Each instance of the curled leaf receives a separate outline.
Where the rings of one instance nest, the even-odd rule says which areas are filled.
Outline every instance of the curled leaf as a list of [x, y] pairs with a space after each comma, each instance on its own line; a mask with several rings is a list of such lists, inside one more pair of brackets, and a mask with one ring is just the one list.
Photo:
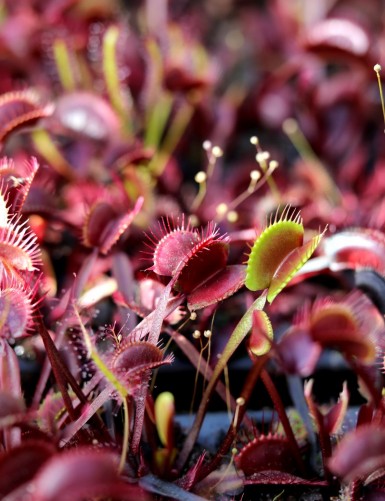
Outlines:
[[66, 451], [54, 456], [46, 462], [35, 477], [32, 486], [38, 501], [55, 501], [59, 499], [65, 501], [79, 501], [85, 498], [96, 497], [110, 497], [122, 499], [143, 499], [141, 491], [136, 486], [124, 485], [119, 479], [117, 471], [119, 458], [112, 452], [80, 447], [75, 450]]
[[383, 274], [385, 273], [385, 237], [384, 233], [378, 230], [370, 228], [353, 228], [336, 233], [324, 239], [321, 249], [327, 259], [332, 270], [347, 269], [353, 269], [355, 270], [369, 268]]
[[155, 417], [156, 425], [159, 437], [163, 445], [172, 451], [173, 445], [173, 425], [174, 427], [173, 419], [175, 412], [175, 407], [174, 396], [169, 392], [163, 392], [159, 394], [155, 401]]
[[148, 371], [162, 365], [171, 363], [173, 360], [173, 355], [164, 356], [164, 352], [158, 347], [150, 342], [142, 341], [137, 342], [127, 342], [121, 345], [111, 359], [110, 365], [112, 370], [116, 375], [120, 381], [124, 381], [124, 384], [127, 388], [130, 394], [139, 387]]
[[118, 210], [109, 203], [103, 202], [97, 202], [91, 209], [86, 219], [83, 229], [83, 241], [86, 246], [91, 247], [99, 247], [101, 254], [108, 254], [112, 247], [123, 233], [130, 225], [135, 217], [141, 209], [143, 204], [143, 198], [139, 197], [135, 204], [134, 208], [130, 211], [124, 212]]
[[84, 91], [76, 91], [61, 96], [56, 103], [55, 109], [52, 118], [52, 127], [63, 129], [60, 131], [63, 135], [63, 130], [75, 134], [80, 134], [86, 138], [97, 141], [104, 141], [115, 138], [120, 129], [119, 119], [116, 114], [107, 101], [93, 93]]
[[332, 53], [334, 57], [337, 52], [344, 56], [349, 56], [360, 59], [366, 60], [367, 55], [370, 48], [370, 40], [367, 32], [359, 24], [348, 19], [336, 18], [324, 19], [310, 28], [306, 40], [306, 45], [307, 49], [317, 52], [324, 53]]
[[287, 331], [275, 348], [279, 360], [285, 371], [291, 374], [297, 374], [306, 377], [313, 373], [317, 362], [322, 351], [322, 348], [320, 344], [315, 342], [314, 341], [308, 331], [294, 326]]
[[265, 312], [261, 310], [256, 310], [253, 312], [252, 323], [252, 328], [251, 333], [248, 339], [248, 348], [252, 355], [256, 356], [260, 356], [266, 354], [270, 349], [272, 339], [274, 334], [272, 326], [269, 318]]

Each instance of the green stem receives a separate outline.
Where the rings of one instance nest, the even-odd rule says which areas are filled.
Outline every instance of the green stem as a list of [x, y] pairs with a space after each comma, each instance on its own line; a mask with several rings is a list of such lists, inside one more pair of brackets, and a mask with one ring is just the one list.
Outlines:
[[150, 170], [157, 176], [161, 175], [169, 160], [171, 155], [175, 150], [192, 117], [195, 108], [189, 103], [186, 100], [177, 110], [168, 130], [160, 150], [156, 153], [149, 166]]
[[145, 135], [145, 146], [148, 147], [158, 148], [161, 138], [170, 115], [173, 103], [173, 99], [170, 94], [163, 92], [158, 101], [154, 104], [146, 122], [147, 123]]
[[65, 91], [71, 91], [75, 90], [76, 86], [75, 80], [72, 69], [71, 64], [71, 60], [67, 45], [62, 39], [56, 39], [53, 44], [53, 51], [57, 69], [58, 71], [60, 81]]
[[41, 129], [36, 129], [31, 133], [33, 144], [37, 151], [52, 167], [58, 174], [70, 181], [76, 179], [70, 165], [66, 160], [52, 139], [48, 131]]
[[123, 436], [122, 449], [119, 466], [118, 471], [119, 475], [123, 471], [128, 451], [129, 435], [129, 411], [127, 402], [127, 398], [123, 398], [122, 401], [124, 420]]
[[319, 185], [324, 186], [324, 190], [334, 204], [338, 204], [341, 199], [341, 194], [335, 182], [325, 167], [321, 162], [315, 153], [307, 139], [301, 130], [296, 120], [289, 118], [283, 124], [283, 129], [285, 133], [289, 138], [303, 160], [307, 160], [311, 162], [311, 168], [316, 172], [319, 179]]
[[[105, 33], [103, 40], [103, 69], [108, 95], [113, 107], [122, 119], [126, 119], [128, 114], [127, 112], [132, 109], [132, 99], [127, 86], [125, 94], [123, 94], [119, 77], [119, 70], [116, 56], [118, 39], [119, 39], [119, 28], [116, 26], [110, 26]], [[130, 134], [132, 131], [132, 125], [130, 120], [125, 120], [125, 126]]]

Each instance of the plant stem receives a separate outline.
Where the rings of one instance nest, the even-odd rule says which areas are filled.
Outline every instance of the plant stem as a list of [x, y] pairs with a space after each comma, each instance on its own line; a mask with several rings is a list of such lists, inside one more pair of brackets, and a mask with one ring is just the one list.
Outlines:
[[252, 392], [264, 366], [268, 359], [268, 355], [264, 355], [257, 358], [252, 367], [249, 373], [242, 389], [240, 398], [243, 399], [243, 405], [237, 408], [237, 413], [235, 414], [227, 432], [226, 436], [214, 457], [209, 463], [204, 465], [198, 472], [193, 484], [198, 482], [204, 478], [217, 468], [224, 457], [232, 445], [241, 424], [247, 408], [247, 404], [251, 397]]
[[263, 369], [261, 373], [261, 378], [267, 390], [277, 412], [282, 425], [291, 448], [293, 454], [299, 468], [302, 474], [304, 474], [306, 469], [304, 464], [298, 444], [293, 432], [290, 422], [288, 418], [281, 398], [269, 374], [266, 369]]
[[[39, 315], [38, 321], [39, 331], [43, 341], [46, 352], [48, 357], [57, 383], [63, 399], [64, 404], [69, 415], [74, 422], [77, 418], [76, 412], [73, 407], [71, 398], [69, 395], [67, 387], [69, 370], [64, 367], [57, 349], [48, 332], [40, 316]], [[83, 399], [85, 397], [80, 390]]]
[[123, 471], [127, 455], [128, 450], [129, 434], [129, 413], [127, 401], [127, 398], [123, 398], [122, 400], [124, 419], [123, 437], [121, 457], [118, 470], [119, 475]]
[[53, 51], [56, 65], [59, 76], [60, 81], [65, 91], [72, 91], [76, 89], [76, 84], [72, 68], [73, 61], [71, 61], [71, 56], [68, 50], [68, 47], [64, 40], [56, 39], [53, 44]]
[[119, 77], [119, 69], [116, 55], [119, 36], [119, 28], [116, 26], [110, 26], [106, 31], [103, 40], [103, 70], [108, 94], [111, 102], [114, 108], [121, 118], [128, 133], [132, 134], [132, 128], [131, 117], [128, 116], [132, 110], [132, 96], [131, 96], [128, 85], [125, 89], [125, 94], [123, 94], [121, 83]]

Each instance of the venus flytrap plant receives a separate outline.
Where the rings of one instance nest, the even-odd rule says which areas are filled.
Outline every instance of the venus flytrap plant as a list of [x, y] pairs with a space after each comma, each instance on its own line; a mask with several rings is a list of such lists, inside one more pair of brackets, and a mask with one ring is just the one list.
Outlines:
[[[243, 269], [235, 266], [226, 266], [228, 251], [228, 240], [226, 236], [220, 236], [218, 231], [213, 224], [209, 224], [205, 230], [198, 231], [192, 228], [189, 221], [186, 226], [183, 218], [181, 223], [176, 225], [169, 221], [164, 221], [159, 228], [162, 236], [157, 243], [155, 233], [151, 235], [153, 265], [150, 269], [158, 274], [172, 277], [157, 305], [148, 338], [149, 343], [156, 345], [159, 339], [169, 299], [173, 288], [188, 298], [192, 294], [200, 294], [198, 303], [196, 296], [192, 303], [190, 298], [189, 305], [191, 309], [206, 306], [217, 302], [232, 294], [243, 285], [244, 276]], [[143, 385], [140, 396], [137, 400], [136, 424], [132, 444], [134, 451], [138, 447], [144, 416], [147, 388]]]
[[[353, 501], [383, 494], [383, 439], [384, 403], [376, 359], [383, 351], [383, 323], [385, 280], [382, 163], [372, 155], [381, 149], [373, 130], [372, 102], [361, 89], [370, 81], [365, 69], [374, 43], [370, 33], [353, 21], [334, 18], [334, 8], [305, 26], [285, 8], [242, 6], [227, 14], [224, 28], [218, 6], [204, 4], [205, 23], [195, 23], [201, 13], [192, 1], [183, 6], [146, 1], [147, 12], [129, 2], [129, 16], [117, 16], [115, 1], [97, 4], [48, 0], [46, 9], [27, 1], [15, 11], [6, 5], [2, 10], [0, 125], [0, 146], [15, 159], [0, 162], [0, 497], [41, 499], [150, 499], [152, 494], [184, 500], [241, 495], [242, 488], [272, 489], [268, 496], [311, 494], [333, 498], [345, 481]], [[325, 412], [318, 405], [317, 384], [307, 383], [304, 394], [301, 377], [316, 379], [321, 352], [332, 349], [340, 353], [360, 382], [367, 403], [358, 411], [358, 427], [334, 450], [334, 433], [345, 434], [344, 416], [352, 389], [345, 386], [339, 401]], [[174, 355], [184, 357], [202, 376], [204, 386], [193, 426], [187, 435], [175, 434], [174, 415], [182, 409], [177, 393], [164, 392], [162, 366], [172, 363]], [[269, 135], [290, 115], [299, 121], [286, 120], [283, 127], [305, 162], [306, 173], [298, 167], [282, 173], [278, 190], [273, 174], [278, 165], [253, 137], [257, 167], [243, 163], [237, 146], [244, 144], [245, 129]], [[202, 453], [197, 438], [215, 391], [231, 411], [229, 429], [210, 454]], [[269, 362], [298, 384], [292, 401], [300, 414], [305, 399], [317, 425], [305, 439], [291, 423]], [[268, 432], [252, 422], [248, 411], [265, 403], [254, 397], [258, 381], [266, 387], [275, 415]], [[252, 362], [241, 389], [230, 391], [237, 383], [231, 362], [243, 362], [240, 348], [246, 348]], [[288, 206], [275, 212], [257, 236], [252, 227], [269, 205], [287, 202], [301, 208], [301, 214]], [[23, 367], [31, 363], [40, 381], [31, 392]], [[142, 264], [142, 230], [149, 235], [150, 266]], [[208, 162], [201, 166], [194, 150], [203, 140]], [[188, 170], [194, 164], [198, 188], [195, 200]], [[323, 453], [323, 472], [314, 459], [317, 439]], [[369, 1], [362, 27], [373, 21]], [[246, 244], [252, 244], [246, 265], [241, 263]], [[294, 315], [305, 295], [309, 296], [309, 305]], [[291, 189], [284, 185], [288, 177], [301, 181]], [[356, 290], [358, 286], [376, 301], [377, 307]], [[342, 66], [324, 51], [344, 57]], [[33, 158], [22, 167], [23, 160], [36, 153], [42, 166]], [[186, 380], [178, 373], [181, 389], [186, 394]], [[240, 194], [232, 189], [240, 182], [246, 188]], [[329, 223], [330, 233], [313, 231]], [[195, 332], [202, 344], [194, 345], [191, 334]], [[42, 289], [49, 283], [54, 285], [47, 296]], [[370, 151], [371, 169], [363, 169]], [[194, 447], [199, 458], [188, 462]], [[245, 46], [250, 54], [237, 61]], [[257, 60], [260, 70], [250, 76]], [[258, 38], [249, 26], [258, 26]], [[221, 82], [214, 69], [221, 68]], [[260, 188], [267, 184], [267, 197]]]
[[[194, 423], [185, 442], [184, 446], [177, 460], [179, 468], [183, 466], [199, 433], [210, 397], [221, 374], [236, 349], [249, 333], [253, 325], [253, 318], [260, 319], [266, 327], [266, 336], [268, 340], [272, 332], [270, 323], [267, 316], [264, 312], [258, 313], [258, 310], [263, 310], [266, 299], [271, 302], [310, 256], [321, 239], [321, 235], [314, 237], [308, 244], [302, 245], [304, 229], [299, 214], [295, 215], [288, 219], [287, 215], [289, 208], [286, 208], [280, 218], [276, 218], [257, 239], [250, 254], [247, 266], [247, 272], [245, 285], [249, 288], [255, 290], [263, 290], [262, 294], [247, 311], [230, 337], [215, 368], [211, 379], [203, 394], [201, 404], [198, 409]], [[263, 356], [270, 350], [269, 342], [254, 348], [258, 356]], [[293, 259], [287, 259], [293, 255]]]

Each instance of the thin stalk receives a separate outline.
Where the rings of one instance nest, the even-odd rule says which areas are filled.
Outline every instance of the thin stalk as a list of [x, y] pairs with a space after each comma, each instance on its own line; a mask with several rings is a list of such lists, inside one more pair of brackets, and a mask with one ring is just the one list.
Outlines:
[[381, 81], [380, 72], [382, 68], [381, 67], [378, 63], [374, 67], [374, 71], [376, 72], [379, 90], [381, 103], [384, 122], [385, 125], [385, 107]]
[[[267, 183], [271, 193], [273, 196], [277, 204], [280, 205], [281, 203], [282, 198], [280, 192], [276, 183], [273, 177], [269, 176], [267, 179]], [[267, 161], [263, 159], [263, 160], [259, 162], [260, 167], [264, 174], [266, 174], [269, 168]], [[252, 144], [255, 144], [257, 152], [260, 153], [263, 151], [260, 145], [258, 140], [254, 140], [254, 138], [252, 138]]]
[[341, 199], [341, 194], [339, 189], [331, 175], [316, 155], [307, 139], [301, 130], [296, 120], [288, 117], [283, 124], [283, 130], [290, 140], [302, 159], [311, 161], [311, 167], [317, 174], [319, 181], [319, 185], [323, 186], [325, 192], [333, 204], [338, 204]]
[[302, 474], [304, 474], [306, 470], [301, 454], [297, 441], [295, 438], [290, 422], [288, 418], [281, 398], [269, 374], [266, 369], [263, 369], [261, 373], [261, 379], [266, 389], [267, 390], [277, 412], [282, 425], [289, 443], [291, 449], [298, 466]]
[[201, 367], [201, 364], [203, 356], [203, 352], [205, 348], [202, 347], [202, 342], [200, 338], [200, 344], [201, 348], [198, 361], [196, 368], [193, 393], [192, 395], [189, 413], [192, 414], [194, 408], [197, 390], [198, 380], [199, 375]]
[[246, 411], [249, 400], [262, 371], [268, 359], [268, 355], [263, 355], [255, 361], [247, 377], [239, 399], [242, 399], [243, 405], [237, 407], [237, 411], [234, 415], [233, 420], [230, 425], [225, 438], [220, 446], [213, 459], [208, 463], [202, 466], [202, 468], [198, 470], [196, 478], [194, 480], [194, 484], [197, 483], [208, 475], [217, 468], [233, 444], [238, 431]]
[[232, 410], [231, 403], [230, 385], [228, 365], [224, 369], [224, 374], [226, 393], [226, 403], [228, 415], [230, 420], [231, 420], [231, 408]]
[[125, 464], [128, 451], [129, 437], [129, 411], [126, 397], [122, 401], [124, 419], [123, 438], [122, 449], [120, 461], [118, 469], [118, 474], [122, 473]]
[[[169, 326], [163, 330], [173, 338], [178, 347], [195, 367], [198, 367], [200, 355], [198, 351], [192, 343], [183, 335], [173, 330]], [[236, 406], [235, 400], [231, 395], [227, 387], [219, 380], [215, 389], [217, 393], [231, 410], [235, 410]], [[199, 367], [199, 372], [208, 380], [212, 378], [213, 370], [203, 358], [202, 364]], [[226, 380], [227, 365], [224, 370]], [[251, 420], [247, 421], [251, 424]], [[230, 420], [231, 418], [231, 411], [230, 413]]]

